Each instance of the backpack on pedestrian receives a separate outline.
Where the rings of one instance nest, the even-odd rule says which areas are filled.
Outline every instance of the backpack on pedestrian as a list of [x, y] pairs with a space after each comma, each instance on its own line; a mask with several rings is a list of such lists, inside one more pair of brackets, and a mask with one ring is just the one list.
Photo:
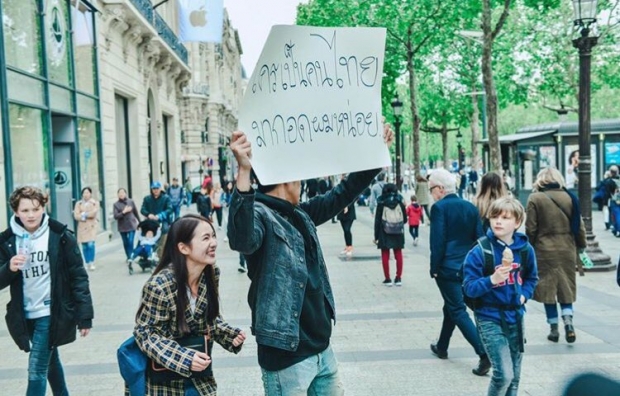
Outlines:
[[[483, 253], [484, 261], [483, 276], [485, 277], [493, 275], [496, 266], [490, 239], [486, 236], [481, 236], [476, 242], [474, 246], [479, 245]], [[523, 248], [519, 250], [520, 259], [520, 267], [516, 270], [521, 272], [526, 273], [530, 270], [528, 260], [529, 252], [528, 248], [530, 244], [526, 244]], [[474, 311], [478, 308], [483, 306], [482, 299], [480, 298], [472, 298], [466, 295], [463, 290], [463, 298], [467, 307]], [[461, 268], [460, 279], [464, 280], [463, 272], [463, 268]], [[511, 307], [502, 307], [506, 309]]]
[[397, 205], [393, 208], [385, 206], [383, 209], [382, 218], [382, 224], [383, 230], [386, 234], [391, 235], [396, 235], [404, 233], [404, 215], [400, 205]]

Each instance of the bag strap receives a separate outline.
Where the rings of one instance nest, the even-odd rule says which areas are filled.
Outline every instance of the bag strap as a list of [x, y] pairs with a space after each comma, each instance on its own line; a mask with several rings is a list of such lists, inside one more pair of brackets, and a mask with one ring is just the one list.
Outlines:
[[481, 249], [483, 253], [484, 259], [484, 263], [483, 276], [489, 276], [494, 273], [494, 258], [493, 249], [490, 241], [488, 237], [483, 236], [476, 240]]

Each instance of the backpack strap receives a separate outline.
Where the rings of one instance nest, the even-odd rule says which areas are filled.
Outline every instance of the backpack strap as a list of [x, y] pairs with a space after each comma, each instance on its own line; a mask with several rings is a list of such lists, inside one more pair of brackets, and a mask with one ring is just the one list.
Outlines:
[[495, 266], [494, 262], [494, 258], [493, 249], [490, 241], [488, 237], [482, 235], [477, 241], [477, 243], [480, 247], [483, 253], [484, 259], [484, 263], [483, 276], [489, 276], [493, 274]]

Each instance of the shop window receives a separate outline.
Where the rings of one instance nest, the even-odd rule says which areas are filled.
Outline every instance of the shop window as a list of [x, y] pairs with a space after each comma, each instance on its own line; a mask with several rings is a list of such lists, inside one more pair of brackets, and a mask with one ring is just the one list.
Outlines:
[[50, 80], [67, 86], [71, 86], [71, 68], [70, 57], [71, 53], [69, 45], [70, 41], [69, 20], [69, 9], [66, 0], [47, 0], [45, 3], [45, 28], [44, 37], [47, 51], [48, 76]]
[[12, 66], [33, 74], [41, 74], [41, 52], [40, 27], [37, 0], [31, 0], [17, 1], [11, 0], [1, 0], [3, 9], [2, 20], [4, 39], [5, 55], [7, 65]]
[[11, 156], [14, 188], [24, 185], [37, 186], [49, 194], [49, 170], [48, 135], [45, 131], [43, 120], [43, 114], [41, 110], [10, 104], [9, 109]]
[[[94, 198], [101, 201], [103, 197], [103, 186], [100, 185], [100, 179], [99, 142], [99, 135], [97, 131], [97, 122], [83, 119], [78, 119], [78, 128], [80, 172], [80, 188], [89, 187], [92, 189]], [[103, 204], [99, 218], [100, 231], [103, 230]]]
[[95, 62], [93, 18], [94, 14], [83, 4], [80, 4], [80, 10], [76, 10], [75, 7], [72, 7], [74, 18], [73, 22], [74, 32], [73, 40], [74, 52], [75, 66], [76, 84], [77, 90], [87, 93], [91, 95], [95, 95], [95, 85], [96, 75]]

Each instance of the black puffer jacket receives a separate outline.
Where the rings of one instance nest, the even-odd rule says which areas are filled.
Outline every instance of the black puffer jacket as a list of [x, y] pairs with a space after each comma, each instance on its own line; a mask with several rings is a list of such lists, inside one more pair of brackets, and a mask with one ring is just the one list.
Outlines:
[[[55, 347], [75, 341], [77, 329], [88, 329], [92, 327], [92, 320], [94, 316], [88, 278], [76, 239], [66, 226], [49, 218], [49, 240], [48, 244], [51, 279], [51, 312], [50, 347]], [[29, 336], [23, 307], [24, 303], [22, 271], [12, 272], [9, 267], [10, 258], [16, 254], [14, 234], [10, 227], [0, 234], [0, 290], [10, 286], [11, 299], [7, 306], [6, 320], [8, 329], [11, 336], [20, 349], [29, 352], [30, 348]]]
[[[406, 210], [404, 205], [402, 196], [397, 193], [384, 193], [377, 199], [377, 206], [375, 214], [375, 239], [377, 242], [377, 247], [380, 249], [403, 249], [405, 240], [404, 235], [404, 225], [407, 223]], [[403, 216], [403, 233], [399, 234], [385, 234], [382, 221], [384, 208], [394, 209], [398, 206], [400, 206]]]

